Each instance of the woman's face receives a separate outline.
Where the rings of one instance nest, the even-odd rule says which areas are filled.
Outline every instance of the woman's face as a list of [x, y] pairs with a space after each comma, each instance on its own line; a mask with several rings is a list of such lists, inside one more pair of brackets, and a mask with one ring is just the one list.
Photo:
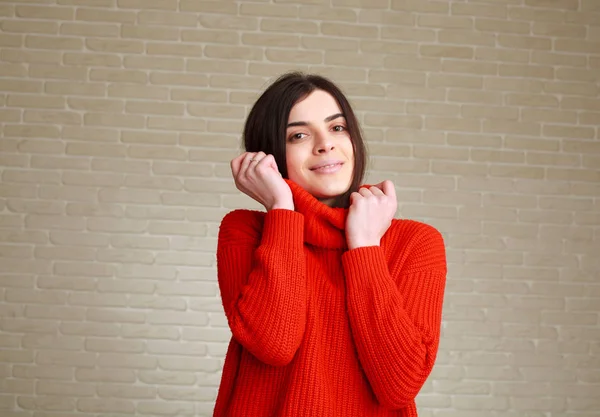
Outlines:
[[287, 170], [289, 179], [296, 183], [325, 204], [332, 205], [336, 197], [344, 193], [350, 188], [354, 167], [354, 155], [352, 142], [346, 127], [346, 120], [336, 100], [328, 93], [322, 90], [315, 90], [305, 98], [296, 103], [290, 112], [286, 134], [286, 148]]

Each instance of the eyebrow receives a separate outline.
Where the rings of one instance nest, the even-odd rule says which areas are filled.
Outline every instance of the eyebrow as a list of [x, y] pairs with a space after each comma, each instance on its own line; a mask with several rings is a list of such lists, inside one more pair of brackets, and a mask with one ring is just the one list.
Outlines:
[[[340, 117], [345, 117], [343, 113], [337, 113], [332, 115], [325, 118], [323, 122], [329, 122], [336, 119]], [[303, 121], [297, 121], [299, 122], [294, 122], [288, 123], [287, 127], [301, 126], [305, 126], [309, 124], [308, 123]]]

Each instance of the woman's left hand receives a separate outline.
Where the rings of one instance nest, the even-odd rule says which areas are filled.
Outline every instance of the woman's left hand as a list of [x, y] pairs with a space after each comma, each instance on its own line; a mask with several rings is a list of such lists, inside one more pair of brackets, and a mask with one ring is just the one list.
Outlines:
[[397, 203], [394, 185], [391, 181], [387, 180], [368, 188], [364, 187], [351, 194], [349, 211], [346, 223], [346, 238], [349, 250], [350, 249], [366, 246], [378, 246], [382, 237], [390, 226], [397, 209]]

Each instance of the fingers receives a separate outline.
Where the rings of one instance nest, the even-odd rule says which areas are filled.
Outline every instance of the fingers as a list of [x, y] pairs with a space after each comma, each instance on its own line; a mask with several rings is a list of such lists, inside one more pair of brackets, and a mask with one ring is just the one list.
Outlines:
[[395, 200], [396, 200], [396, 193], [394, 185], [390, 180], [386, 180], [381, 183], [383, 192], [388, 196], [389, 196]]
[[234, 178], [237, 178], [237, 176], [240, 171], [242, 162], [246, 156], [246, 153], [244, 153], [233, 159], [230, 163], [230, 165], [232, 172]]

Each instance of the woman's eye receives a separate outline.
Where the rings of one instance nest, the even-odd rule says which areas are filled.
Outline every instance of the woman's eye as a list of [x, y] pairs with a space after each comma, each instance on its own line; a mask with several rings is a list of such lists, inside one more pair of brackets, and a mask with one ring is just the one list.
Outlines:
[[334, 126], [334, 131], [339, 132], [341, 132], [345, 130], [345, 127], [341, 125], [336, 125], [338, 126]]
[[292, 140], [298, 140], [302, 139], [305, 135], [304, 133], [295, 133], [297, 134], [293, 134], [290, 138]]

